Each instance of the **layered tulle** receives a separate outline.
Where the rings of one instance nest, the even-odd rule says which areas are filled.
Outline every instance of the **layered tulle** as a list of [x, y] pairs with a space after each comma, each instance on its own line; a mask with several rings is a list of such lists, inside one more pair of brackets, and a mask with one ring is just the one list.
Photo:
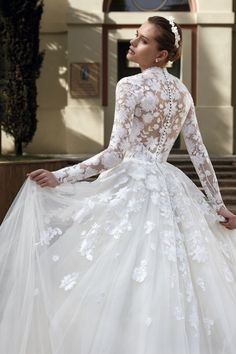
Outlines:
[[225, 229], [219, 222], [219, 218], [198, 189], [180, 170], [165, 162], [153, 163], [130, 158], [109, 170], [101, 173], [96, 181], [62, 185], [52, 189], [39, 187], [28, 179], [24, 184], [0, 229], [0, 284], [1, 288], [0, 307], [1, 322], [0, 331], [0, 353], [9, 354], [155, 354], [235, 354], [236, 343], [236, 232]]

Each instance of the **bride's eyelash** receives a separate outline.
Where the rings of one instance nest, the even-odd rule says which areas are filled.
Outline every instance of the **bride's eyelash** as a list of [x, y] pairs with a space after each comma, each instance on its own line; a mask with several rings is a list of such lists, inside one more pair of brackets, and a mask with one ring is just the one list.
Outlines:
[[[141, 38], [143, 42], [143, 43], [147, 44], [147, 41], [145, 39]], [[136, 32], [135, 35], [136, 39], [138, 36], [138, 32]]]

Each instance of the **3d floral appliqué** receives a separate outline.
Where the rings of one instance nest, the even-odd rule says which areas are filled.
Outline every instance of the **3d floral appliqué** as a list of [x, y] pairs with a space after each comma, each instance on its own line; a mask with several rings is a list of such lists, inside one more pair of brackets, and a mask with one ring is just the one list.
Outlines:
[[144, 281], [147, 275], [147, 265], [148, 263], [146, 259], [142, 259], [144, 260], [141, 260], [140, 265], [139, 267], [135, 267], [133, 273], [132, 278], [136, 281], [140, 283]]
[[65, 276], [64, 277], [61, 281], [59, 288], [61, 288], [65, 290], [66, 291], [70, 290], [76, 285], [78, 277], [79, 277], [79, 273], [78, 272], [74, 272]]

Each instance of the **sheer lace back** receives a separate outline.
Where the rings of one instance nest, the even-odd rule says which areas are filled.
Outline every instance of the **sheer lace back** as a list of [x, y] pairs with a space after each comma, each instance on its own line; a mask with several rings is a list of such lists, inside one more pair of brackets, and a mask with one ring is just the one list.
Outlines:
[[117, 84], [116, 91], [116, 100], [114, 122], [110, 142], [107, 149], [87, 160], [79, 164], [56, 171], [54, 173], [59, 183], [80, 181], [115, 166], [124, 158], [136, 157], [140, 159], [159, 162], [165, 162], [176, 139], [182, 129], [183, 134], [188, 151], [206, 193], [215, 210], [220, 209], [224, 204], [219, 189], [217, 179], [206, 149], [202, 141], [201, 135], [196, 118], [194, 104], [191, 95], [183, 83], [177, 78], [168, 73], [166, 68], [151, 67], [139, 74], [121, 79]]
[[[190, 106], [190, 95], [186, 95], [186, 89], [180, 81], [176, 81], [174, 77], [169, 75], [166, 69], [155, 68], [151, 68], [144, 71], [140, 78], [140, 82], [138, 102], [134, 110], [134, 114], [132, 127], [130, 135], [130, 145], [127, 154], [130, 151], [137, 153], [141, 150], [143, 153], [148, 152], [150, 157], [160, 158], [166, 160], [175, 141], [178, 136]], [[152, 73], [151, 77], [149, 71]]]

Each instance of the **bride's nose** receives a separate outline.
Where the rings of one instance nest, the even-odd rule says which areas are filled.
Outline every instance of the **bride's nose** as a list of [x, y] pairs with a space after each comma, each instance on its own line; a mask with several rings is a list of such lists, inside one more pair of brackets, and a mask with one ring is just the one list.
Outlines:
[[131, 38], [130, 43], [131, 45], [135, 46], [136, 42], [135, 43], [136, 38], [132, 39]]

